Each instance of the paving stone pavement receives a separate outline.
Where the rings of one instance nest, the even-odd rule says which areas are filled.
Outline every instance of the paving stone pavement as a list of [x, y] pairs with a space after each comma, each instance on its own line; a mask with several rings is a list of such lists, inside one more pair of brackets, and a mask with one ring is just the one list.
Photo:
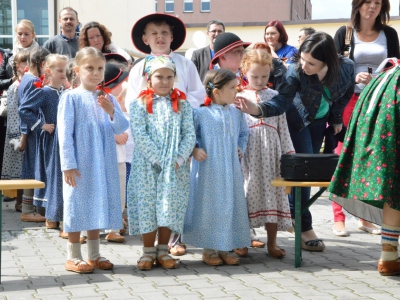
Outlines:
[[[332, 233], [332, 209], [326, 193], [311, 207], [314, 228], [318, 235], [326, 243], [326, 251], [314, 253], [303, 251], [303, 262], [301, 268], [294, 268], [294, 236], [288, 232], [278, 232], [278, 245], [285, 249], [287, 254], [285, 258], [279, 260], [268, 257], [266, 249], [250, 249], [248, 258], [242, 258], [240, 266], [228, 266], [210, 267], [201, 262], [201, 250], [188, 245], [187, 254], [182, 257], [178, 268], [174, 270], [167, 270], [157, 267], [150, 271], [141, 271], [136, 268], [136, 262], [141, 254], [141, 244], [140, 237], [127, 235], [125, 244], [108, 243], [102, 234], [101, 253], [115, 264], [113, 271], [103, 271], [97, 270], [92, 274], [83, 275], [69, 272], [64, 269], [66, 254], [66, 240], [59, 238], [57, 230], [47, 230], [43, 224], [20, 222], [20, 214], [14, 211], [14, 203], [3, 203], [3, 224], [0, 299], [177, 299], [325, 299], [400, 299], [400, 277], [383, 277], [378, 274], [376, 267], [380, 252], [380, 236], [371, 235], [357, 230], [357, 219], [351, 216], [347, 218], [347, 228], [350, 233], [350, 237], [335, 237]], [[259, 238], [266, 242], [266, 232], [261, 228], [256, 230]], [[86, 246], [82, 245], [83, 257], [87, 256]]]

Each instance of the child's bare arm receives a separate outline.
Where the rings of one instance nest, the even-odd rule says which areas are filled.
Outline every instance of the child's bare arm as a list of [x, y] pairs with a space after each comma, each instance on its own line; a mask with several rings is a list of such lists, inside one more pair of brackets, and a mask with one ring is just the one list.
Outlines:
[[205, 161], [203, 160], [207, 159], [207, 153], [201, 148], [194, 148], [194, 150], [192, 151], [192, 155], [198, 162]]
[[70, 169], [72, 170], [67, 170], [63, 172], [64, 174], [64, 179], [67, 184], [73, 187], [77, 186], [76, 185], [76, 180], [75, 176], [76, 176], [80, 178], [82, 177], [77, 169]]

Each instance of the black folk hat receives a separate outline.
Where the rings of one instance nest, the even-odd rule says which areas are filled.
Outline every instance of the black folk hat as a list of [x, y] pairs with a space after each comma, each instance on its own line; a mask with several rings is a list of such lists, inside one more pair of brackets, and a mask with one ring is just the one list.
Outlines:
[[211, 60], [210, 65], [210, 69], [212, 69], [212, 65], [214, 65], [219, 57], [224, 54], [237, 47], [242, 46], [246, 48], [253, 43], [249, 42], [243, 42], [236, 34], [228, 32], [225, 32], [217, 37], [214, 42], [214, 58]]
[[122, 71], [119, 67], [112, 63], [106, 63], [104, 79], [104, 85], [112, 90], [124, 82], [127, 77], [129, 76], [129, 72], [125, 71]]
[[157, 20], [161, 20], [165, 21], [168, 25], [173, 26], [173, 40], [170, 47], [172, 51], [176, 50], [184, 43], [186, 35], [186, 28], [182, 20], [171, 15], [160, 13], [153, 13], [145, 16], [138, 20], [134, 25], [131, 31], [131, 35], [132, 41], [135, 47], [140, 51], [147, 54], [151, 54], [151, 48], [143, 42], [142, 37], [146, 26], [149, 22]]
[[108, 62], [115, 61], [119, 63], [121, 63], [127, 66], [129, 65], [127, 60], [122, 55], [115, 53], [104, 53], [104, 55], [107, 63]]

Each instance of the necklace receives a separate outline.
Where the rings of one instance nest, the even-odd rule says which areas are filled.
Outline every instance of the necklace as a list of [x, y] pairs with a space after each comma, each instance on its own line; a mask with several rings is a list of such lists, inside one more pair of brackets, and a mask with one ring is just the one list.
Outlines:
[[367, 34], [362, 31], [359, 31], [359, 33], [363, 33], [362, 34], [369, 37], [370, 36], [374, 35], [376, 33], [375, 29], [371, 34]]

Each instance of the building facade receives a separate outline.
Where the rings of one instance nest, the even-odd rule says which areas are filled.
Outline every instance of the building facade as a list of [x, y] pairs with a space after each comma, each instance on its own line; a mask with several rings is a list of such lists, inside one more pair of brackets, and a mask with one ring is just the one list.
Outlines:
[[187, 27], [192, 27], [201, 26], [211, 20], [216, 19], [222, 20], [226, 25], [231, 26], [249, 25], [252, 26], [263, 25], [272, 20], [286, 21], [311, 20], [312, 14], [312, 9], [311, 0], [244, 0], [240, 1], [236, 0], [155, 0], [155, 10], [160, 13], [165, 13], [172, 14], [183, 20]]

